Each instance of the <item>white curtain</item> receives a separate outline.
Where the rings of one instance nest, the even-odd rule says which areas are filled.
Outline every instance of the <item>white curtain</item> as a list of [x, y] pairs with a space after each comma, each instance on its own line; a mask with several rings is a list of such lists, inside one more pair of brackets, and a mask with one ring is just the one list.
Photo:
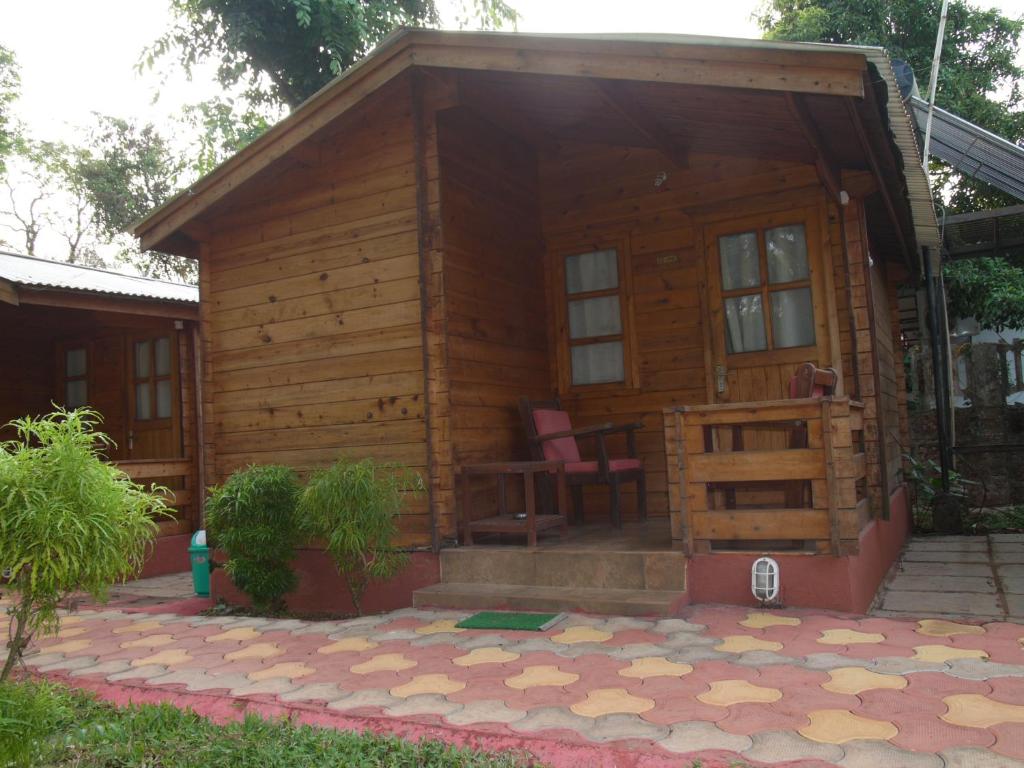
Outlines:
[[582, 385], [617, 382], [624, 381], [623, 345], [621, 341], [614, 341], [572, 346], [572, 384]]
[[610, 249], [588, 253], [568, 256], [565, 263], [566, 283], [566, 293], [573, 294], [615, 288], [619, 285], [617, 266], [618, 267], [617, 253], [615, 249]]
[[570, 338], [577, 339], [620, 334], [622, 332], [619, 296], [605, 296], [595, 298], [579, 300], [569, 302], [569, 314]]
[[808, 287], [771, 292], [772, 320], [775, 348], [784, 348], [814, 345], [815, 339], [811, 293]]
[[725, 300], [727, 353], [729, 354], [765, 350], [767, 343], [763, 313], [762, 297], [758, 294], [728, 298]]
[[765, 230], [769, 283], [775, 284], [807, 279], [809, 275], [808, 260], [804, 225], [791, 225]]
[[754, 287], [761, 285], [759, 248], [755, 231], [719, 237], [720, 264], [723, 290], [730, 290]]

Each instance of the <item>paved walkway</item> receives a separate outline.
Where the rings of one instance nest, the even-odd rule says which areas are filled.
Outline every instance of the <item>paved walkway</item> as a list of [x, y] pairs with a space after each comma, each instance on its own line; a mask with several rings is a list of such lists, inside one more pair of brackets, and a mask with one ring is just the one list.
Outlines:
[[894, 575], [882, 593], [875, 615], [898, 617], [932, 616], [950, 618], [969, 616], [990, 620], [1011, 619], [1024, 621], [1024, 534], [994, 534], [987, 536], [939, 536], [914, 538], [909, 544]]
[[[705, 766], [780, 764], [810, 766], [966, 768], [1024, 766], [1024, 626], [1002, 622], [974, 624], [935, 620], [906, 621], [887, 618], [852, 618], [795, 610], [760, 612], [733, 607], [698, 606], [684, 618], [659, 621], [574, 615], [546, 633], [465, 631], [453, 626], [463, 613], [412, 610], [348, 621], [319, 622], [127, 612], [123, 609], [84, 611], [66, 618], [59, 637], [45, 639], [28, 664], [37, 671], [93, 689], [121, 701], [167, 699], [231, 717], [245, 709], [291, 715], [307, 722], [391, 731], [410, 737], [432, 735], [494, 748], [521, 744], [553, 765], [687, 766], [698, 757]], [[592, 749], [602, 747], [589, 758], [569, 757], [566, 749]]]

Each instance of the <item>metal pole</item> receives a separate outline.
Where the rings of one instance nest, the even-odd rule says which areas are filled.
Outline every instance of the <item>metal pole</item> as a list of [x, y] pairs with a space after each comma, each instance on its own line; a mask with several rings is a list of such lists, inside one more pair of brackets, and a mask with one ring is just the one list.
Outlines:
[[928, 112], [927, 116], [922, 159], [924, 170], [928, 172], [930, 149], [930, 141], [937, 86], [937, 79], [940, 65], [941, 53], [947, 17], [949, 0], [943, 0], [932, 64], [930, 75], [928, 97]]
[[948, 411], [949, 392], [947, 386], [947, 369], [942, 360], [943, 356], [940, 347], [945, 341], [941, 336], [946, 324], [941, 322], [935, 280], [928, 246], [923, 248], [924, 273], [928, 306], [928, 315], [931, 332], [931, 356], [932, 360], [936, 410], [938, 448], [942, 488], [944, 492], [949, 492], [950, 461]]

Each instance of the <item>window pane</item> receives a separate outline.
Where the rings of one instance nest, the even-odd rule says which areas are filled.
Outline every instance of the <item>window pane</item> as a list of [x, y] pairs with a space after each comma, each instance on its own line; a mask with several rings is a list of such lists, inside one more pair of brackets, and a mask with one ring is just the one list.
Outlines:
[[726, 344], [728, 354], [765, 350], [767, 343], [761, 294], [725, 298], [726, 322]]
[[576, 346], [572, 347], [572, 384], [579, 385], [618, 382], [624, 381], [624, 369], [623, 346], [621, 340]]
[[1015, 390], [1017, 385], [1017, 381], [1015, 359], [1017, 354], [1015, 350], [1009, 350], [1005, 352], [1006, 368], [1007, 372], [1008, 384], [1011, 390]]
[[65, 394], [65, 407], [71, 409], [77, 408], [87, 404], [87, 385], [84, 379], [67, 381], [65, 385], [66, 389]]
[[172, 416], [171, 383], [169, 379], [156, 382], [156, 418], [168, 418]]
[[723, 290], [729, 290], [759, 286], [761, 282], [760, 271], [759, 251], [756, 232], [745, 233], [719, 237], [719, 247]]
[[135, 391], [135, 419], [147, 420], [152, 417], [150, 386], [148, 382], [136, 384]]
[[85, 347], [76, 349], [68, 349], [66, 352], [65, 377], [76, 377], [86, 375], [87, 369], [87, 355]]
[[147, 341], [137, 341], [134, 346], [135, 368], [135, 378], [145, 378], [150, 376], [150, 362], [151, 358], [150, 343], [147, 339]]
[[775, 348], [809, 346], [814, 344], [815, 338], [811, 293], [809, 287], [771, 292], [772, 318]]
[[620, 309], [618, 296], [608, 296], [598, 298], [570, 301], [569, 310], [570, 338], [575, 339], [621, 334], [622, 330]]
[[783, 283], [806, 279], [809, 275], [807, 249], [804, 225], [791, 225], [766, 230], [765, 235], [769, 279], [769, 283]]
[[161, 337], [154, 340], [155, 364], [155, 376], [165, 376], [170, 374], [171, 363], [170, 344], [170, 339], [167, 337]]
[[566, 258], [565, 266], [566, 274], [566, 289], [569, 294], [609, 289], [618, 287], [618, 274], [617, 253], [615, 249], [610, 249], [595, 252], [570, 256]]

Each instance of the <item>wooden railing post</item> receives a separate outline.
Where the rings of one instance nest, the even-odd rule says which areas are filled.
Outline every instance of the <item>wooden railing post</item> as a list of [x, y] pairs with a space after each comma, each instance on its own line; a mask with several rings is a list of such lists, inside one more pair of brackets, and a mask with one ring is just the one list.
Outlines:
[[828, 500], [828, 509], [831, 553], [835, 556], [840, 555], [840, 534], [838, 494], [834, 456], [834, 440], [832, 420], [832, 398], [823, 398], [821, 402], [823, 449]]

